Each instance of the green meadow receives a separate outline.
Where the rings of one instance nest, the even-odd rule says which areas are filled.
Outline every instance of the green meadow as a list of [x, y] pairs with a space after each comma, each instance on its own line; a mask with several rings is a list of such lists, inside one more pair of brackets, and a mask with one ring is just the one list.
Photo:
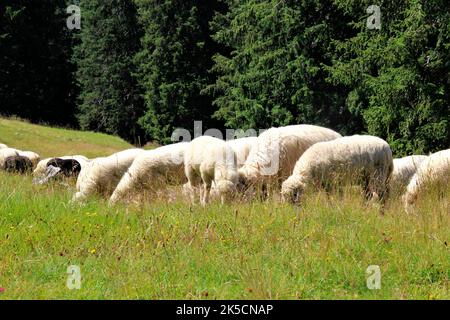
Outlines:
[[[105, 199], [91, 198], [83, 205], [69, 204], [75, 189], [75, 180], [59, 181], [47, 186], [32, 185], [32, 176], [17, 176], [0, 172], [0, 287], [4, 289], [0, 299], [450, 299], [450, 189], [443, 193], [431, 192], [420, 202], [416, 212], [409, 215], [404, 212], [399, 197], [393, 196], [388, 202], [386, 212], [382, 214], [376, 205], [364, 203], [359, 190], [350, 189], [342, 194], [309, 193], [301, 207], [282, 204], [275, 198], [265, 201], [237, 202], [226, 205], [214, 203], [207, 207], [192, 206], [181, 196], [169, 198], [169, 194], [181, 194], [181, 188], [177, 188], [156, 200], [134, 205], [109, 208]], [[101, 134], [43, 127], [14, 120], [0, 119], [0, 142], [21, 149], [32, 149], [44, 157], [68, 154], [81, 154], [91, 157], [105, 155], [131, 147], [119, 138]], [[370, 290], [367, 286], [366, 269], [372, 265], [379, 266], [381, 273], [381, 289]], [[81, 289], [68, 289], [68, 266], [80, 267]]]

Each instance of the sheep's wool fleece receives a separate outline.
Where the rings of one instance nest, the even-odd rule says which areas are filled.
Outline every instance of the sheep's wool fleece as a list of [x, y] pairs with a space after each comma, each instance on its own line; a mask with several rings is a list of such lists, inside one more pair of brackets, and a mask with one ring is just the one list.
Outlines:
[[387, 142], [377, 137], [362, 135], [353, 136], [340, 138], [333, 141], [317, 143], [305, 152], [298, 162], [294, 171], [294, 175], [303, 175], [308, 176], [312, 174], [320, 174], [325, 170], [329, 172], [332, 170], [339, 174], [343, 172], [351, 174], [358, 170], [367, 171], [372, 172], [377, 165], [382, 166], [387, 163], [392, 170], [393, 165], [392, 152]]
[[286, 179], [292, 172], [297, 161], [304, 152], [315, 143], [333, 140], [342, 137], [340, 134], [330, 129], [318, 126], [308, 125], [293, 125], [279, 128], [272, 128], [262, 133], [258, 138], [257, 145], [252, 149], [242, 170], [247, 175], [260, 175], [265, 176], [278, 175]]

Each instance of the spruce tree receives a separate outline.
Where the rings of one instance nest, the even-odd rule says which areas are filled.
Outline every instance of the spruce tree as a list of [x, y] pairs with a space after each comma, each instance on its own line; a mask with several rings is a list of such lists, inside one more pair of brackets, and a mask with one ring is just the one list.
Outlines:
[[345, 96], [340, 86], [330, 84], [327, 80], [328, 75], [322, 66], [331, 62], [333, 57], [333, 40], [340, 39], [348, 28], [341, 20], [341, 12], [327, 0], [314, 1], [308, 0], [247, 0], [243, 1], [230, 1], [230, 11], [226, 14], [217, 16], [213, 23], [214, 39], [231, 49], [231, 55], [216, 55], [213, 71], [219, 74], [218, 79], [205, 90], [216, 98], [214, 102], [218, 109], [215, 116], [226, 121], [227, 126], [242, 128], [263, 128], [293, 124], [305, 123], [329, 126], [344, 133], [358, 127], [362, 124], [343, 108]]
[[82, 18], [81, 22], [80, 43], [75, 50], [74, 60], [78, 68], [76, 73], [81, 92], [79, 98], [80, 103], [78, 116], [81, 129], [99, 131], [111, 134], [116, 134], [134, 143], [140, 132], [137, 120], [142, 114], [143, 104], [134, 74], [135, 70], [134, 56], [139, 51], [141, 32], [137, 19], [135, 6], [132, 1], [126, 0], [103, 1], [99, 0], [81, 0], [80, 5]]
[[204, 129], [218, 125], [217, 121], [212, 121], [211, 117], [214, 112], [211, 98], [200, 93], [214, 76], [207, 71], [212, 67], [212, 56], [222, 49], [211, 39], [209, 25], [216, 11], [223, 11], [224, 5], [219, 0], [137, 0], [142, 25], [145, 32], [143, 39], [143, 49], [138, 56], [140, 67], [140, 82], [145, 91], [146, 112], [140, 122], [147, 132], [153, 139], [163, 142], [169, 142], [172, 133], [175, 128], [181, 127], [192, 131], [195, 120], [202, 120]]
[[415, 153], [426, 153], [448, 148], [450, 143], [450, 14], [447, 1], [440, 0], [388, 1], [379, 1], [381, 28], [368, 28], [366, 10], [374, 2], [370, 1], [342, 0], [335, 0], [336, 5], [346, 11], [345, 19], [352, 29], [345, 38], [337, 42], [336, 58], [331, 67], [331, 79], [335, 84], [344, 85], [347, 89], [346, 107], [354, 114], [362, 117], [367, 132], [387, 139], [397, 156]]
[[11, 0], [5, 0], [0, 2], [0, 114], [7, 116], [17, 116], [35, 122], [42, 122], [67, 126], [76, 126], [75, 109], [76, 88], [73, 75], [74, 67], [70, 60], [72, 53], [72, 32], [66, 27], [67, 12], [66, 14], [67, 0], [43, 0], [39, 1]]

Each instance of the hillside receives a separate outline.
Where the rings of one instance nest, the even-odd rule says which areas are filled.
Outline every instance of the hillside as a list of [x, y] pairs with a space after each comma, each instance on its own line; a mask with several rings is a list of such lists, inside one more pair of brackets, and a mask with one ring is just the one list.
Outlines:
[[108, 155], [118, 151], [133, 147], [121, 138], [100, 133], [88, 132], [49, 127], [31, 124], [25, 121], [0, 118], [0, 142], [21, 150], [31, 150], [40, 154], [42, 158], [54, 156], [81, 154], [89, 158]]

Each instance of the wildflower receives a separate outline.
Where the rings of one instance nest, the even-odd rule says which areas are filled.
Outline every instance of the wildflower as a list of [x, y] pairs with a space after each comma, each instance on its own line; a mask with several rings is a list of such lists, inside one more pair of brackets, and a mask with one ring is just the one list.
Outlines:
[[89, 251], [91, 254], [95, 254], [96, 253], [96, 249], [94, 248]]

